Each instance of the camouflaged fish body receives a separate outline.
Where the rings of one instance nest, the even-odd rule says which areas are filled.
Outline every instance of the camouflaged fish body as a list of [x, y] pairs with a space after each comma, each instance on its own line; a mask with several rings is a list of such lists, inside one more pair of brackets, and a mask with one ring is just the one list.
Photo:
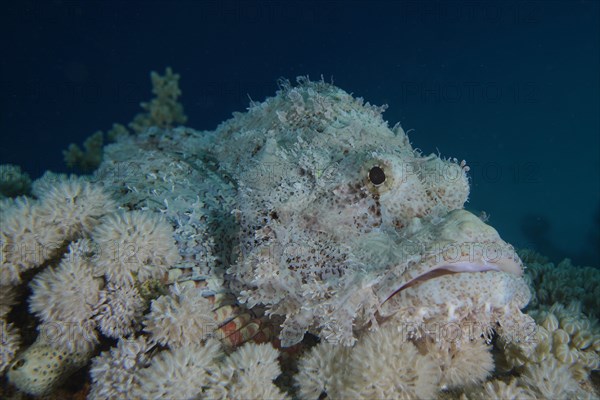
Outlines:
[[[280, 338], [284, 347], [299, 342], [308, 330], [327, 340], [352, 344], [358, 331], [396, 315], [412, 321], [414, 317], [452, 319], [456, 309], [468, 314], [461, 305], [476, 304], [485, 313], [478, 316], [493, 323], [500, 314], [504, 321], [518, 321], [529, 294], [520, 276], [522, 263], [494, 229], [462, 208], [469, 194], [466, 163], [423, 154], [413, 149], [404, 131], [397, 125], [390, 129], [382, 117], [383, 107], [374, 107], [330, 84], [303, 81], [296, 88], [285, 83], [275, 97], [251, 105], [247, 113], [239, 113], [212, 132], [198, 132], [185, 127], [168, 130], [151, 129], [134, 137], [123, 138], [105, 149], [104, 161], [95, 178], [116, 193], [121, 207], [159, 211], [174, 225], [183, 262], [172, 267], [169, 276], [179, 281], [191, 279], [205, 284], [206, 295], [233, 296], [246, 307], [269, 314], [273, 322], [283, 320]], [[462, 285], [467, 279], [450, 277], [465, 272], [479, 274], [476, 285]], [[470, 301], [484, 293], [492, 300]], [[509, 274], [516, 279], [505, 279], [502, 274]], [[490, 294], [480, 289], [490, 287]]]
[[231, 288], [248, 307], [265, 305], [269, 313], [286, 317], [280, 336], [285, 347], [299, 342], [306, 331], [311, 331], [328, 340], [351, 344], [356, 330], [375, 324], [384, 309], [389, 315], [395, 311], [388, 300], [409, 288], [414, 292], [420, 283], [445, 275], [466, 272], [498, 271], [519, 276], [522, 271], [521, 262], [495, 230], [462, 208], [469, 194], [466, 163], [442, 159], [435, 155], [424, 156], [412, 148], [405, 133], [398, 125], [390, 129], [381, 116], [384, 109], [372, 106], [332, 85], [303, 80], [297, 88], [285, 83], [275, 97], [251, 106], [247, 113], [235, 115], [216, 130], [210, 151], [237, 184], [237, 208], [232, 211], [240, 226], [238, 259], [228, 270]]

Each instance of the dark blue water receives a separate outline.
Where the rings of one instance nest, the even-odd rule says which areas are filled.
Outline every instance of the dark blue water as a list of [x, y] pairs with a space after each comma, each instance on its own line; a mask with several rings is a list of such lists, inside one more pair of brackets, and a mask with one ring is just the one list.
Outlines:
[[486, 212], [503, 237], [516, 245], [534, 247], [554, 259], [570, 257], [580, 264], [600, 265], [600, 233], [600, 90], [599, 5], [598, 1], [434, 2], [337, 1], [307, 2], [200, 1], [186, 2], [128, 1], [21, 1], [1, 6], [0, 127], [3, 141], [0, 151], [0, 163], [18, 163], [35, 178], [48, 169], [65, 172], [61, 151], [71, 142], [81, 142], [97, 130], [108, 130], [114, 122], [127, 123], [139, 110], [139, 102], [151, 98], [149, 72], [170, 66], [181, 75], [182, 99], [191, 127], [211, 130], [234, 111], [244, 111], [250, 98], [260, 100], [275, 93], [277, 78], [309, 75], [313, 80], [322, 77], [373, 103], [391, 105], [385, 115], [392, 125], [400, 120], [416, 148], [466, 160], [471, 167], [472, 193], [468, 208]]

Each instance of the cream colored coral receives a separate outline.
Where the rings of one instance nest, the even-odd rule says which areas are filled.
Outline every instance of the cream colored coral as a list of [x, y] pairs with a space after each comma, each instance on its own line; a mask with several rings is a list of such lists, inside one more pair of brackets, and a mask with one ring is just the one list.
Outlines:
[[142, 314], [146, 306], [146, 303], [135, 286], [119, 286], [109, 282], [104, 289], [100, 291], [98, 303], [94, 306], [95, 316], [94, 318], [98, 325], [98, 329], [107, 337], [118, 338], [133, 334], [140, 322]]
[[184, 113], [182, 104], [177, 101], [181, 93], [179, 86], [179, 74], [174, 74], [171, 68], [167, 67], [164, 75], [162, 76], [155, 72], [151, 72], [152, 91], [155, 96], [150, 102], [142, 102], [140, 106], [144, 109], [145, 113], [141, 113], [135, 116], [134, 120], [128, 126], [137, 133], [143, 132], [147, 128], [155, 126], [162, 128], [172, 127], [174, 123], [181, 124], [185, 123], [187, 119]]
[[197, 344], [164, 351], [153, 357], [148, 367], [136, 370], [134, 379], [139, 382], [129, 395], [143, 399], [151, 400], [174, 399], [189, 399], [198, 398], [208, 384], [210, 376], [218, 369], [218, 359], [222, 356], [220, 344], [214, 340], [210, 340], [204, 345]]
[[284, 399], [289, 398], [272, 382], [281, 372], [277, 359], [280, 353], [273, 348], [271, 344], [264, 344], [246, 343], [228, 357], [215, 373], [209, 378], [210, 384], [205, 394], [206, 398], [225, 399], [253, 399], [257, 400], [268, 399]]
[[472, 400], [533, 400], [537, 397], [526, 388], [520, 386], [518, 379], [513, 378], [508, 383], [498, 379], [496, 379], [489, 381], [484, 384], [483, 388], [470, 394], [469, 399]]
[[421, 355], [416, 346], [400, 333], [396, 326], [390, 324], [381, 328], [375, 332], [371, 332], [361, 339], [353, 350], [348, 361], [349, 369], [346, 379], [346, 383], [341, 398], [404, 399], [412, 399], [433, 398], [438, 390], [440, 381], [442, 376], [440, 366], [430, 354]]
[[98, 356], [92, 359], [90, 371], [91, 382], [90, 392], [88, 396], [89, 400], [114, 399], [128, 397], [133, 392], [139, 389], [140, 382], [135, 372], [142, 368], [146, 368], [149, 364], [149, 360], [146, 353], [150, 348], [145, 337], [141, 336], [137, 338], [130, 337], [126, 339], [122, 338], [118, 341], [117, 346], [112, 348], [108, 351], [103, 352]]
[[540, 309], [531, 310], [530, 313], [540, 325], [538, 326], [533, 347], [524, 347], [517, 343], [505, 343], [502, 338], [497, 342], [501, 351], [497, 366], [498, 371], [506, 371], [513, 370], [523, 374], [523, 379], [532, 389], [537, 391], [537, 396], [546, 396], [555, 390], [557, 398], [568, 398], [577, 387], [577, 383], [586, 386], [591, 371], [600, 367], [600, 353], [595, 349], [593, 344], [596, 338], [600, 338], [597, 322], [586, 317], [581, 311], [581, 304], [576, 302], [570, 304], [566, 307], [559, 303], [555, 303], [551, 308], [544, 306]]
[[200, 289], [196, 289], [193, 285], [180, 286], [176, 284], [170, 288], [170, 294], [162, 296], [152, 302], [151, 311], [145, 317], [143, 322], [145, 326], [144, 330], [149, 333], [152, 341], [175, 348], [200, 343], [212, 335], [217, 328], [217, 322], [212, 311], [212, 305], [209, 300], [203, 297]]
[[346, 377], [346, 372], [349, 368], [348, 360], [351, 348], [326, 342], [322, 342], [311, 349], [302, 357], [298, 363], [298, 372], [294, 377], [295, 384], [298, 389], [298, 395], [301, 399], [310, 400], [315, 400], [320, 398], [324, 392], [328, 398], [339, 398], [342, 392]]
[[0, 286], [0, 318], [4, 318], [10, 311], [11, 307], [16, 304], [17, 299], [17, 295], [15, 287], [11, 286]]
[[38, 274], [31, 283], [32, 293], [29, 299], [29, 309], [39, 317], [43, 323], [38, 328], [42, 335], [49, 337], [53, 346], [64, 349], [70, 352], [90, 352], [98, 341], [93, 319], [94, 313], [94, 306], [98, 302], [102, 279], [94, 277], [92, 264], [86, 253], [89, 243], [85, 240], [71, 243], [68, 251], [57, 267], [50, 268]]
[[84, 151], [76, 143], [71, 143], [67, 149], [63, 151], [64, 160], [68, 167], [73, 168], [78, 168], [88, 173], [96, 169], [102, 161], [102, 152], [104, 141], [102, 130], [97, 132], [85, 139], [84, 144]]
[[290, 398], [278, 388], [274, 383], [255, 379], [249, 375], [243, 374], [240, 377], [239, 372], [229, 367], [223, 366], [210, 378], [214, 381], [207, 389], [205, 393], [207, 399], [237, 399], [260, 400], [266, 399], [273, 400], [281, 400]]
[[551, 306], [555, 303], [569, 304], [574, 301], [581, 303], [581, 310], [589, 316], [600, 317], [600, 269], [588, 266], [574, 266], [570, 259], [565, 259], [556, 265], [533, 255], [528, 261], [526, 273], [530, 276], [536, 299], [541, 305]]
[[2, 212], [3, 220], [0, 232], [1, 259], [0, 270], [0, 285], [13, 285], [19, 283], [21, 274], [27, 270], [43, 264], [47, 260], [57, 257], [59, 251], [65, 243], [80, 238], [89, 233], [101, 217], [113, 211], [116, 205], [102, 188], [81, 178], [67, 178], [56, 176], [57, 181], [52, 184], [42, 185], [38, 188], [38, 201], [24, 198], [18, 200], [10, 207]]
[[90, 233], [97, 224], [102, 216], [112, 213], [115, 209], [115, 203], [100, 185], [95, 185], [81, 178], [71, 178], [54, 183], [50, 189], [42, 193], [39, 200], [46, 224], [58, 226], [62, 235], [63, 240], [69, 241]]
[[121, 212], [110, 215], [106, 218], [94, 229], [92, 236], [99, 249], [94, 258], [94, 263], [99, 273], [105, 274], [109, 282], [119, 285], [132, 285], [136, 282], [142, 282], [149, 279], [159, 279], [163, 278], [169, 267], [179, 261], [180, 257], [173, 236], [173, 228], [160, 216], [149, 212], [137, 211]]
[[548, 399], [567, 399], [572, 394], [577, 391], [578, 387], [577, 383], [569, 372], [567, 365], [558, 363], [555, 358], [551, 357], [538, 364], [527, 364], [523, 378], [524, 385], [526, 385], [538, 395]]
[[21, 340], [18, 331], [12, 323], [9, 323], [0, 315], [0, 377], [15, 356], [21, 344]]
[[279, 356], [279, 352], [269, 343], [258, 344], [254, 343], [246, 343], [229, 356], [226, 363], [237, 370], [243, 371], [251, 378], [258, 380], [263, 380], [269, 382], [273, 380], [282, 373], [277, 360]]
[[28, 174], [22, 170], [19, 166], [11, 164], [0, 164], [0, 200], [4, 197], [12, 197], [29, 194], [31, 187], [31, 180]]
[[442, 375], [440, 386], [445, 389], [450, 388], [457, 388], [474, 385], [478, 384], [486, 379], [494, 370], [494, 361], [491, 352], [491, 346], [487, 344], [483, 339], [477, 337], [472, 339], [466, 338], [448, 341], [443, 339], [435, 341], [430, 338], [423, 338], [417, 342], [418, 347], [430, 355], [433, 356], [442, 369]]
[[31, 190], [33, 198], [39, 198], [51, 190], [56, 183], [61, 182], [67, 181], [70, 179], [76, 179], [76, 175], [70, 175], [61, 173], [57, 173], [50, 171], [45, 171], [42, 176], [35, 180], [32, 184], [32, 190]]
[[[539, 360], [547, 358], [546, 354], [551, 354], [559, 363], [568, 366], [576, 381], [586, 380], [591, 370], [600, 368], [600, 352], [593, 347], [594, 341], [600, 339], [600, 327], [597, 322], [586, 317], [581, 311], [581, 303], [573, 302], [566, 307], [557, 302], [550, 308], [545, 307], [540, 310], [530, 312], [541, 325], [540, 330], [544, 339], [538, 346], [536, 350]], [[545, 329], [546, 333], [541, 329]]]
[[24, 198], [19, 198], [13, 205], [4, 210], [2, 214], [3, 220], [0, 229], [0, 244], [1, 248], [0, 267], [0, 285], [6, 286], [15, 285], [21, 282], [21, 274], [25, 271], [40, 265], [47, 260], [56, 256], [64, 241], [63, 233], [58, 225], [50, 223], [46, 220], [46, 214], [39, 202]]

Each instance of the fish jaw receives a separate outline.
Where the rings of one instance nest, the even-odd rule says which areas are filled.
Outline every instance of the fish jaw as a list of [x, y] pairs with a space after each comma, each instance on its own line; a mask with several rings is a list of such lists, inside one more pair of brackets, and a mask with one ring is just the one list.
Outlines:
[[373, 286], [374, 293], [382, 305], [400, 291], [446, 274], [467, 273], [479, 273], [489, 271], [497, 271], [519, 276], [523, 275], [523, 264], [512, 246], [502, 240], [496, 230], [484, 223], [472, 214], [464, 210], [456, 210], [448, 214], [442, 223], [435, 225], [429, 222], [424, 223], [420, 222], [421, 229], [408, 239], [411, 245], [396, 251], [401, 256], [396, 265], [390, 266], [377, 282]]

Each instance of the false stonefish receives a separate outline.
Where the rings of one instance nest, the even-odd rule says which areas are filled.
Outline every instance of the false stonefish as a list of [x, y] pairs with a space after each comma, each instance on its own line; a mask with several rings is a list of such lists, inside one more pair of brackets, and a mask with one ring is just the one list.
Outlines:
[[[227, 270], [227, 285], [248, 308], [264, 307], [268, 315], [281, 317], [283, 321], [280, 337], [283, 347], [299, 343], [308, 330], [329, 341], [352, 345], [359, 330], [370, 327], [399, 310], [405, 314], [420, 308], [414, 301], [435, 301], [435, 296], [419, 296], [421, 286], [429, 293], [438, 293], [457, 310], [486, 288], [490, 300], [479, 301], [493, 324], [495, 308], [519, 315], [511, 321], [520, 320], [520, 310], [529, 302], [529, 290], [521, 277], [523, 264], [510, 246], [501, 239], [496, 231], [463, 208], [469, 194], [468, 167], [455, 159], [444, 159], [434, 154], [425, 156], [412, 147], [406, 134], [398, 124], [391, 128], [381, 116], [385, 108], [371, 105], [330, 84], [301, 79], [296, 87], [284, 81], [276, 96], [261, 103], [252, 103], [247, 113], [239, 113], [210, 133], [209, 150], [221, 169], [236, 185], [236, 207], [231, 211], [240, 226], [235, 258]], [[478, 292], [469, 293], [469, 285], [446, 284], [461, 274], [476, 274]], [[420, 304], [422, 316], [448, 312], [435, 303], [429, 311], [422, 310], [428, 304]]]

